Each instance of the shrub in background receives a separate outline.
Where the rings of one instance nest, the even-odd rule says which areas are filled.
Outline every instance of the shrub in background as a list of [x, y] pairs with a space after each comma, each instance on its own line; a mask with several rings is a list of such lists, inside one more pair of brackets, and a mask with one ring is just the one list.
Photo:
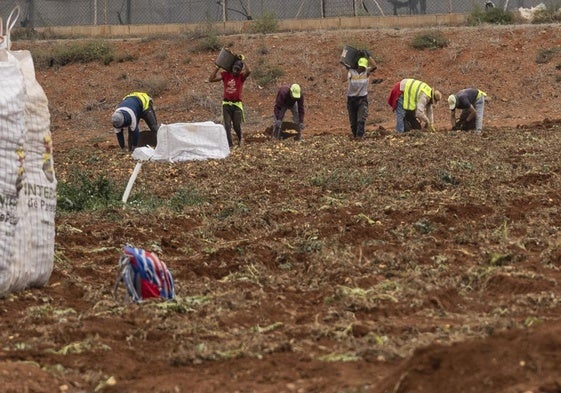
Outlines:
[[257, 63], [257, 64], [252, 73], [252, 76], [258, 85], [263, 87], [268, 85], [276, 81], [280, 77], [284, 75], [284, 71], [276, 65], [272, 65], [268, 63], [262, 58], [260, 58]]
[[431, 32], [425, 32], [415, 36], [410, 45], [414, 48], [423, 50], [426, 49], [435, 49], [442, 48], [448, 46], [449, 42], [447, 38], [443, 36], [441, 32], [437, 31]]
[[273, 13], [264, 12], [261, 17], [253, 22], [251, 27], [251, 31], [255, 33], [259, 33], [264, 34], [277, 32], [278, 28], [278, 21]]
[[110, 42], [99, 40], [88, 40], [86, 41], [68, 42], [57, 44], [55, 47], [40, 51], [34, 51], [32, 55], [37, 68], [43, 68], [55, 66], [62, 66], [74, 63], [85, 63], [99, 61], [106, 65], [110, 64], [114, 59], [114, 47]]
[[476, 5], [468, 17], [467, 20], [468, 25], [475, 26], [484, 23], [497, 24], [501, 25], [514, 23], [514, 17], [512, 12], [508, 10], [504, 10], [498, 7], [492, 8], [485, 10], [480, 5]]

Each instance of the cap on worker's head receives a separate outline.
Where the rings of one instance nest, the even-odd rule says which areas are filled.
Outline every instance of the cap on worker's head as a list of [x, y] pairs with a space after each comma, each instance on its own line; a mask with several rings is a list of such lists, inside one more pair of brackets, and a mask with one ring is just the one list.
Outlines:
[[453, 94], [448, 97], [449, 110], [454, 110], [456, 106], [456, 96]]
[[112, 124], [114, 128], [123, 128], [125, 120], [123, 113], [120, 111], [116, 111], [112, 114], [111, 121], [112, 119]]
[[367, 68], [368, 66], [368, 59], [363, 57], [358, 59], [358, 67], [362, 67]]
[[441, 92], [437, 90], [434, 90], [433, 93], [433, 99], [435, 104], [436, 104], [441, 100], [442, 96]]
[[237, 60], [233, 63], [232, 70], [235, 71], [240, 72], [242, 70], [243, 66], [243, 62], [241, 60]]
[[292, 84], [290, 87], [290, 92], [291, 96], [295, 99], [299, 99], [301, 96], [301, 89], [299, 84]]

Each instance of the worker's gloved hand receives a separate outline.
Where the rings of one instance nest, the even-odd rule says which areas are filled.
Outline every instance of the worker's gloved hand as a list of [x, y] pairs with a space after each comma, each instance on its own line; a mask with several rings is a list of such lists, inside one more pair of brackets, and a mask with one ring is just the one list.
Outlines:
[[242, 61], [246, 60], [245, 59], [245, 56], [243, 54], [239, 54], [238, 56], [237, 54], [237, 58]]
[[464, 130], [465, 126], [465, 125], [464, 121], [458, 120], [453, 128], [453, 130]]

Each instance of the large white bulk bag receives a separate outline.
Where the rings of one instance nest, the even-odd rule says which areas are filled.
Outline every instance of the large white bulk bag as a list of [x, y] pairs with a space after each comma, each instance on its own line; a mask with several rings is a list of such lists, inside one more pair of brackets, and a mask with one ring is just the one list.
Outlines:
[[52, 153], [52, 140], [50, 130], [50, 116], [47, 97], [35, 77], [33, 61], [29, 51], [13, 51], [14, 56], [19, 60], [25, 83], [25, 133], [23, 147], [25, 156], [23, 166], [25, 175], [18, 200], [18, 211], [21, 216], [16, 227], [15, 248], [15, 259], [14, 274], [11, 285], [11, 291], [44, 285], [48, 280], [52, 271], [54, 259], [56, 192], [57, 181], [55, 177]]
[[21, 190], [24, 175], [23, 162], [23, 143], [25, 128], [25, 98], [23, 77], [16, 59], [5, 50], [0, 49], [0, 103], [0, 237], [0, 295], [9, 291], [14, 271], [15, 245], [16, 227], [20, 217], [17, 207], [19, 194]]
[[9, 30], [14, 25], [9, 22], [7, 35], [0, 46], [0, 112], [0, 163], [2, 170], [0, 176], [0, 216], [13, 218], [1, 220], [0, 226], [0, 295], [27, 288], [43, 286], [49, 279], [53, 269], [55, 228], [54, 224], [56, 205], [56, 182], [52, 154], [52, 142], [50, 130], [50, 117], [47, 97], [35, 77], [34, 65], [29, 51], [9, 51]]

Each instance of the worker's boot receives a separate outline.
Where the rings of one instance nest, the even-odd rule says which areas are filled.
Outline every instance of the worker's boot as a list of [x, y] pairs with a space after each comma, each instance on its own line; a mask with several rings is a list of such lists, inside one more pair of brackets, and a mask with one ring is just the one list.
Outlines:
[[273, 128], [273, 132], [272, 136], [274, 140], [275, 139], [280, 140], [281, 139], [280, 135], [281, 127], [275, 124]]

